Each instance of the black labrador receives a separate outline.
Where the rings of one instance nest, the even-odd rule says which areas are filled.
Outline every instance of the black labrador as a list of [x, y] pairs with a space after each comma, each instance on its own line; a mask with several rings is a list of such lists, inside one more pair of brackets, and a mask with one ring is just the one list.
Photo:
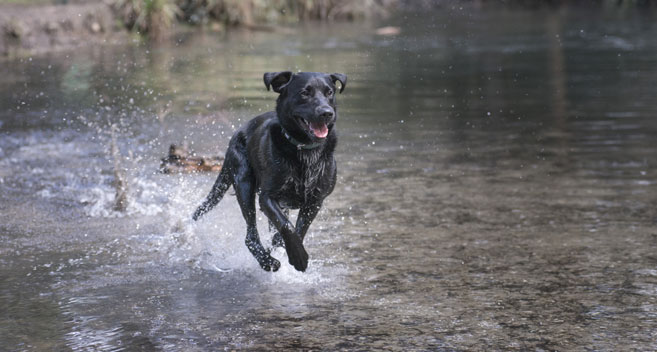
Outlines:
[[[333, 156], [337, 141], [335, 126], [337, 117], [336, 100], [336, 82], [340, 82], [339, 93], [345, 89], [347, 76], [338, 73], [330, 74], [310, 72], [294, 73], [286, 71], [264, 74], [265, 86], [279, 94], [276, 104], [276, 111], [268, 112], [254, 118], [236, 131], [230, 140], [223, 167], [209, 194], [193, 215], [194, 221], [217, 205], [232, 184], [247, 225], [246, 245], [263, 269], [267, 271], [277, 271], [281, 265], [262, 245], [256, 227], [255, 197], [258, 192], [260, 207], [276, 230], [272, 241], [274, 246], [284, 246], [291, 264], [299, 271], [306, 271], [308, 264], [308, 255], [302, 243], [308, 229], [321, 207], [324, 199], [333, 191], [336, 181], [336, 164]], [[295, 226], [289, 221], [287, 209], [300, 209]]]

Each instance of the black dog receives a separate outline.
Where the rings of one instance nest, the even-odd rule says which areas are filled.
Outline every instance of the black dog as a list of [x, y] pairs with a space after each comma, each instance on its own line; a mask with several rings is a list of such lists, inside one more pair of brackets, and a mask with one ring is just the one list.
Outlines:
[[[193, 215], [193, 220], [197, 219], [218, 204], [229, 187], [233, 185], [243, 215], [247, 225], [246, 245], [265, 271], [277, 271], [281, 263], [272, 257], [260, 241], [256, 226], [255, 197], [258, 192], [260, 207], [276, 230], [272, 245], [284, 245], [291, 265], [298, 271], [305, 271], [308, 264], [308, 255], [302, 243], [308, 229], [321, 207], [324, 199], [333, 191], [336, 181], [336, 165], [333, 154], [338, 139], [334, 128], [337, 117], [335, 92], [336, 82], [340, 82], [340, 94], [346, 86], [347, 76], [337, 73], [331, 74], [304, 72], [294, 74], [286, 72], [264, 73], [264, 83], [269, 91], [270, 87], [279, 94], [275, 111], [259, 115], [237, 130], [230, 140], [223, 167], [209, 195]], [[287, 209], [300, 209], [295, 226], [287, 219]]]

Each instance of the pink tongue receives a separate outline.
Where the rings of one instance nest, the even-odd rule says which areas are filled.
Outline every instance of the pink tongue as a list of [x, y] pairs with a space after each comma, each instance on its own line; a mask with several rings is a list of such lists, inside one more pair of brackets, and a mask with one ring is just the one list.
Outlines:
[[321, 122], [315, 123], [311, 122], [310, 124], [310, 128], [316, 137], [321, 138], [325, 138], [328, 134], [328, 128], [326, 124]]

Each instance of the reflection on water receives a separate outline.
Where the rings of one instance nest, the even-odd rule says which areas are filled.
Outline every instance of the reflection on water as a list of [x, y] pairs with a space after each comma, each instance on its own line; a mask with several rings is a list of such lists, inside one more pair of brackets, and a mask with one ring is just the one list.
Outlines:
[[[545, 12], [455, 10], [390, 20], [403, 28], [401, 36], [377, 37], [369, 24], [313, 25], [294, 34], [232, 32], [225, 36], [182, 37], [169, 47], [101, 47], [10, 62], [0, 68], [0, 333], [0, 350], [215, 350], [219, 349], [572, 350], [654, 349], [657, 311], [657, 232], [657, 154], [654, 92], [657, 26], [646, 17], [618, 18], [565, 9]], [[348, 73], [350, 82], [340, 100], [339, 183], [309, 234], [307, 242], [311, 260], [308, 272], [301, 275], [285, 264], [276, 274], [262, 272], [243, 244], [245, 228], [236, 201], [232, 195], [198, 224], [188, 219], [211, 185], [214, 175], [160, 175], [156, 170], [170, 143], [184, 143], [204, 154], [223, 151], [232, 132], [250, 117], [273, 108], [275, 95], [264, 90], [262, 72], [285, 69]], [[128, 175], [130, 204], [125, 214], [114, 211], [113, 165], [109, 154], [110, 125], [118, 126], [121, 163]], [[265, 219], [259, 219], [264, 244], [271, 242]]]

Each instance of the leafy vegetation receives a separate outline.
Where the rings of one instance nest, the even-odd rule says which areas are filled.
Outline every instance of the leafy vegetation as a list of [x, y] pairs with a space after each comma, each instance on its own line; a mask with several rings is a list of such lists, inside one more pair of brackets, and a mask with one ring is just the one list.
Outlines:
[[179, 10], [172, 0], [117, 0], [113, 5], [121, 20], [128, 29], [147, 35], [152, 39], [158, 41], [163, 39], [174, 21]]
[[274, 23], [295, 22], [301, 20], [322, 20], [353, 19], [385, 14], [400, 1], [398, 0], [363, 0], [359, 1], [343, 0], [175, 0], [182, 12], [184, 20], [194, 24], [212, 21], [218, 21], [227, 25], [252, 25], [258, 23]]

